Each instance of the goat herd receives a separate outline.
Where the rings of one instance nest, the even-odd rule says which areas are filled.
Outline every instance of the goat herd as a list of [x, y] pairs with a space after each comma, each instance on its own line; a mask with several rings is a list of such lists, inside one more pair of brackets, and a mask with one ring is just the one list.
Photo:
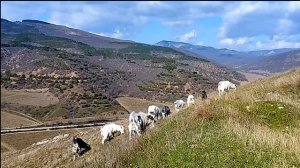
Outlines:
[[[150, 126], [153, 128], [158, 120], [166, 118], [167, 116], [171, 114], [171, 110], [168, 106], [164, 106], [160, 111], [160, 108], [154, 105], [148, 106], [148, 113], [140, 112], [136, 112], [134, 111], [130, 113], [128, 123], [129, 139], [136, 135], [140, 136], [146, 131], [146, 127]], [[109, 123], [101, 127], [100, 131], [102, 139], [102, 143], [103, 145], [106, 141], [110, 141], [115, 135], [124, 133], [124, 126], [113, 123]], [[73, 155], [73, 160], [80, 156], [92, 148], [80, 138], [76, 136], [73, 139], [73, 145], [72, 149]], [[187, 105], [188, 106], [192, 105], [195, 103], [193, 95], [189, 95], [186, 102], [182, 100], [176, 100], [174, 103], [175, 109], [177, 112], [183, 108]], [[218, 87], [219, 95], [222, 95], [225, 90], [234, 89], [235, 91], [236, 87], [233, 83], [227, 81], [220, 81]], [[207, 95], [205, 91], [201, 91], [201, 96], [202, 100], [207, 99]]]

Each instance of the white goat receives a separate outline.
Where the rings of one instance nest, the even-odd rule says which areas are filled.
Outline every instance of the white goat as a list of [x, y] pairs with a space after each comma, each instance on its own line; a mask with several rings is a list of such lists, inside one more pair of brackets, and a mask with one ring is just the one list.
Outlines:
[[155, 120], [156, 117], [156, 122], [160, 116], [161, 119], [162, 118], [162, 114], [159, 108], [160, 107], [154, 106], [156, 105], [152, 105], [148, 107], [148, 114], [152, 115]]
[[146, 129], [147, 126], [151, 124], [152, 124], [152, 127], [154, 127], [154, 123], [155, 121], [152, 115], [142, 112], [136, 112], [132, 111], [129, 117], [129, 123], [128, 127], [129, 131], [129, 139], [131, 139], [131, 135], [134, 134], [134, 135], [137, 134], [140, 136]]
[[109, 123], [105, 125], [101, 128], [100, 132], [101, 132], [102, 139], [102, 143], [103, 145], [105, 141], [107, 141], [111, 140], [114, 136], [115, 133], [120, 132], [122, 135], [124, 132], [124, 127], [120, 125], [118, 125], [114, 123]]
[[218, 84], [218, 88], [219, 96], [221, 96], [224, 92], [224, 91], [232, 89], [236, 90], [236, 85], [228, 81], [220, 81]]
[[189, 95], [187, 99], [187, 105], [188, 107], [193, 104], [195, 104], [194, 97], [193, 95]]
[[182, 100], [176, 100], [174, 103], [175, 109], [177, 112], [184, 107], [186, 103]]

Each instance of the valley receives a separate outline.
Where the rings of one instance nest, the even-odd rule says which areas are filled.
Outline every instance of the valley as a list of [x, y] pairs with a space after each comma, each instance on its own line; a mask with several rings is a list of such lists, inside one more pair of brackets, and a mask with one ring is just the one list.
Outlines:
[[[267, 162], [272, 166], [290, 165], [295, 166], [299, 165], [299, 136], [297, 131], [299, 127], [299, 75], [299, 68], [287, 72], [260, 79], [239, 87], [237, 91], [228, 93], [222, 97], [218, 96], [216, 92], [212, 92], [205, 101], [197, 99], [196, 104], [177, 113], [175, 112], [167, 119], [158, 121], [157, 126], [146, 133], [141, 137], [129, 141], [127, 133], [114, 139], [106, 145], [100, 145], [99, 128], [80, 129], [73, 132], [60, 132], [61, 137], [55, 139], [52, 132], [47, 132], [53, 136], [47, 141], [41, 141], [40, 145], [29, 146], [21, 150], [15, 150], [21, 147], [19, 145], [11, 146], [11, 152], [2, 153], [1, 161], [2, 166], [7, 167], [21, 165], [31, 167], [43, 164], [48, 167], [93, 167], [102, 165], [106, 167], [125, 166], [142, 167], [151, 163], [156, 165], [163, 163], [163, 166], [171, 165], [192, 166], [201, 165], [210, 166], [215, 165], [226, 166], [236, 164], [252, 166], [257, 165], [263, 165]], [[70, 137], [77, 134], [81, 136], [92, 146], [92, 150], [77, 160], [73, 162], [70, 147]], [[158, 104], [153, 102], [142, 99], [124, 97], [117, 100], [127, 109], [134, 110], [142, 110], [150, 104]], [[214, 153], [219, 157], [225, 158], [216, 162], [215, 157], [210, 153]], [[127, 125], [126, 119], [115, 122], [122, 125]], [[7, 142], [0, 146], [8, 150]], [[46, 152], [48, 156], [42, 158], [41, 154]], [[225, 160], [239, 156], [230, 162]], [[36, 134], [43, 138], [48, 136]], [[16, 134], [15, 140], [21, 136]], [[159, 157], [165, 155], [165, 159]]]
[[224, 168], [300, 168], [300, 1], [292, 1], [154, 1], [1, 1], [1, 96], [1, 168], [176, 168]]
[[[219, 80], [230, 80], [237, 84], [241, 81], [247, 81], [244, 75], [204, 59], [191, 56], [167, 47], [162, 47], [104, 37], [59, 25], [55, 25], [34, 20], [18, 22], [11, 22], [2, 18], [1, 37], [1, 87], [3, 91], [1, 95], [1, 108], [18, 111], [42, 121], [46, 121], [90, 117], [101, 117], [106, 120], [112, 116], [127, 115], [126, 110], [117, 103], [116, 98], [122, 96], [127, 96], [165, 102], [184, 97], [188, 94], [197, 94], [203, 90], [210, 92], [214, 91]], [[44, 90], [48, 90], [41, 93], [33, 93], [28, 90]]]
[[[162, 41], [152, 45], [98, 35], [81, 30], [36, 20], [11, 21], [1, 18], [1, 155], [1, 167], [37, 167], [41, 165], [48, 167], [98, 167], [104, 165], [103, 167], [142, 167], [146, 164], [155, 163], [154, 167], [160, 167], [159, 163], [163, 160], [163, 166], [204, 167], [230, 167], [228, 160], [234, 160], [237, 165], [258, 166], [264, 167], [266, 162], [275, 167], [299, 165], [297, 146], [295, 142], [299, 142], [298, 130], [299, 90], [299, 48], [286, 48], [270, 50], [246, 51], [237, 51], [224, 48], [220, 49], [180, 42]], [[146, 112], [149, 105], [156, 105], [160, 108], [166, 105], [171, 108], [172, 115], [164, 121], [159, 121], [154, 129], [149, 130], [143, 137], [129, 141], [127, 128], [123, 137], [117, 137], [107, 145], [101, 146], [99, 128], [107, 122], [115, 122], [127, 127], [129, 112], [140, 111]], [[93, 146], [92, 151], [83, 156], [79, 161], [71, 162], [70, 139], [76, 135], [81, 136]], [[217, 91], [218, 81], [227, 80], [237, 85], [237, 91], [218, 98]], [[196, 97], [196, 104], [179, 112], [174, 112], [174, 101], [180, 99], [185, 100], [190, 93]], [[201, 100], [201, 91], [207, 91], [208, 100]], [[142, 149], [150, 152], [152, 157], [144, 153]], [[287, 137], [291, 137], [293, 142], [289, 141]], [[284, 135], [284, 127], [288, 131]], [[47, 153], [47, 157], [43, 157], [43, 153]], [[246, 158], [242, 153], [248, 153]], [[216, 156], [210, 155], [217, 152]], [[161, 156], [167, 156], [164, 160]], [[281, 159], [278, 163], [275, 159]], [[197, 162], [195, 158], [202, 161]], [[295, 149], [290, 148], [294, 145]]]
[[281, 72], [293, 68], [300, 66], [300, 48], [285, 48], [269, 50], [245, 51], [239, 51], [227, 49], [225, 48], [219, 49], [207, 46], [194, 45], [192, 44], [182, 42], [170, 41], [160, 41], [154, 45], [160, 46], [169, 47], [182, 52], [188, 53], [200, 58], [204, 58], [221, 65], [231, 67], [236, 70], [239, 71], [254, 72], [258, 74], [263, 75]]

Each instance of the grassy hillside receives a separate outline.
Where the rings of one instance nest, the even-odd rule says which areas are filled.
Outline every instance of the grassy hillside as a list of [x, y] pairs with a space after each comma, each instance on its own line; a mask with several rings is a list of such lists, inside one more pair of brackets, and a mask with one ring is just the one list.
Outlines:
[[[53, 144], [35, 149], [31, 148], [18, 152], [24, 158], [19, 158], [15, 155], [5, 155], [1, 161], [5, 161], [4, 167], [20, 165], [31, 167], [42, 165], [54, 167], [169, 167], [300, 167], [300, 100], [300, 68], [288, 72], [256, 81], [238, 88], [235, 93], [229, 93], [220, 98], [215, 93], [209, 94], [209, 99], [204, 101], [198, 100], [196, 105], [181, 111], [164, 120], [159, 121], [154, 129], [150, 129], [141, 137], [128, 141], [128, 132], [123, 135], [116, 138], [105, 145], [101, 145], [98, 127], [80, 136], [92, 146], [92, 150], [76, 161], [71, 162], [70, 144], [69, 140], [62, 141], [58, 144]], [[49, 154], [47, 158], [40, 159], [39, 155], [46, 152]], [[119, 123], [127, 127], [127, 121], [120, 121]]]
[[229, 94], [220, 99], [211, 100], [204, 102], [198, 102], [198, 107], [188, 109], [161, 125], [160, 128], [144, 137], [137, 150], [131, 151], [130, 155], [125, 156], [121, 163], [131, 167], [158, 167], [233, 167], [299, 167], [300, 165], [300, 105], [300, 68], [290, 72], [254, 82], [238, 89], [236, 93]]
[[[196, 106], [183, 111], [171, 118], [159, 124], [157, 129], [152, 131], [141, 139], [137, 141], [133, 147], [126, 148], [124, 153], [109, 166], [142, 167], [244, 167], [296, 167], [300, 166], [300, 134], [299, 130], [300, 116], [299, 96], [300, 92], [300, 68], [290, 72], [254, 82], [238, 89], [235, 93], [230, 93], [219, 99], [216, 95], [212, 95], [210, 100], [204, 102], [198, 101]], [[101, 167], [107, 160], [103, 162], [97, 161], [94, 167]], [[117, 141], [112, 144], [118, 146]]]

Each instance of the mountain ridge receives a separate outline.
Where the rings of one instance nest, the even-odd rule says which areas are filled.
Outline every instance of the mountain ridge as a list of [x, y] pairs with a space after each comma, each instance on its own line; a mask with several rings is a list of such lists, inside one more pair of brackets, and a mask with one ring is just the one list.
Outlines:
[[[300, 63], [297, 61], [293, 64], [291, 60], [286, 60], [282, 62], [282, 64], [271, 65], [267, 68], [260, 64], [262, 66], [255, 66], [256, 63], [260, 61], [269, 61], [263, 63], [268, 64], [272, 62], [270, 58], [275, 58], [276, 55], [283, 55], [293, 51], [299, 51], [300, 48], [286, 48], [266, 50], [248, 51], [238, 51], [225, 48], [220, 49], [212, 48], [214, 47], [195, 45], [191, 44], [182, 42], [166, 41], [160, 41], [154, 45], [168, 47], [183, 51], [194, 53], [198, 57], [207, 59], [218, 64], [223, 65], [228, 67], [232, 67], [239, 70], [249, 70], [248, 66], [249, 67], [257, 68], [253, 70], [264, 70], [272, 72], [280, 72], [286, 70], [288, 70], [287, 67], [291, 67], [291, 68], [295, 67], [300, 66]], [[289, 62], [290, 66], [285, 66], [285, 62]], [[295, 60], [298, 60], [298, 54], [297, 57]], [[263, 59], [269, 57], [269, 59]]]

